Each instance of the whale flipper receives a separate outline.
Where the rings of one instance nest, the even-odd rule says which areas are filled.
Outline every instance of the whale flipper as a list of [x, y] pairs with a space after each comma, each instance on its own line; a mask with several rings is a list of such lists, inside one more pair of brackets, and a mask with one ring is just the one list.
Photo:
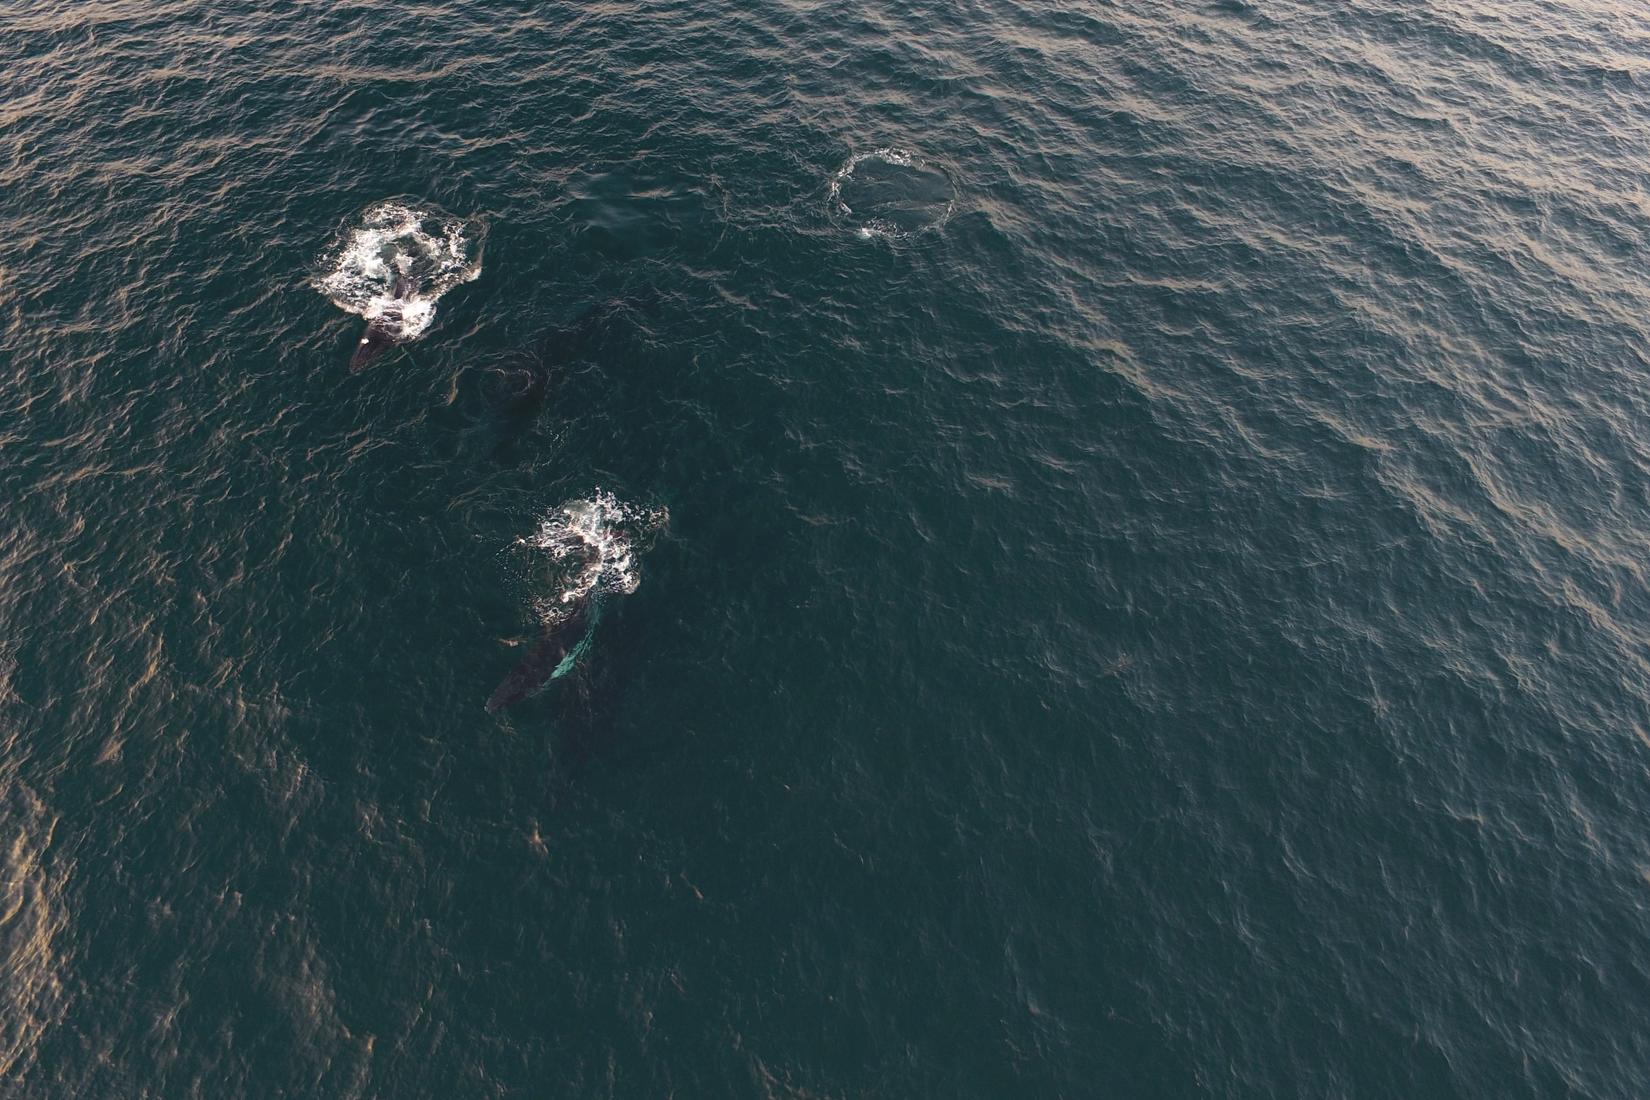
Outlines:
[[487, 700], [486, 711], [492, 713], [523, 700], [541, 689], [585, 639], [591, 622], [589, 600], [580, 600], [569, 614], [545, 626], [539, 640], [528, 654], [502, 681]]

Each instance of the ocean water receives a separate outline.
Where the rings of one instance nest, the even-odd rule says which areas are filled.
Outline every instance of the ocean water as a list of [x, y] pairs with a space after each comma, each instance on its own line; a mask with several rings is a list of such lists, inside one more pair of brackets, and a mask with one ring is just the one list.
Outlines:
[[[0, 1093], [7, 1097], [1639, 1097], [1650, 1093], [1650, 182], [1650, 15], [1621, 0], [1254, 0], [1091, 2], [222, 3], [0, 0]], [[546, 582], [522, 550], [567, 503], [601, 499], [662, 517], [569, 673], [494, 715], [483, 704], [533, 643]], [[385, 200], [474, 227], [409, 338], [351, 371], [364, 322], [320, 291], [343, 242]], [[345, 305], [401, 317], [379, 283]]]

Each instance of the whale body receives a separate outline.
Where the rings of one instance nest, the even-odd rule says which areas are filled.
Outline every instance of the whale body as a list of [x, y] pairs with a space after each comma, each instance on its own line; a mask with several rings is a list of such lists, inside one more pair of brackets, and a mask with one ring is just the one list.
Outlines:
[[350, 359], [350, 371], [360, 370], [390, 347], [399, 343], [404, 305], [413, 290], [413, 282], [405, 273], [397, 274], [392, 290], [393, 301], [376, 317], [370, 320]]
[[538, 641], [522, 661], [512, 669], [487, 700], [486, 711], [490, 714], [521, 701], [537, 692], [550, 680], [562, 664], [584, 640], [591, 624], [591, 598], [587, 597], [574, 603], [563, 616], [545, 624]]
[[634, 300], [616, 297], [587, 306], [573, 320], [546, 333], [529, 346], [500, 361], [478, 369], [475, 373], [477, 389], [488, 407], [495, 431], [494, 458], [513, 460], [517, 441], [531, 430], [554, 388], [562, 383], [573, 364], [598, 360], [624, 319], [638, 317]]

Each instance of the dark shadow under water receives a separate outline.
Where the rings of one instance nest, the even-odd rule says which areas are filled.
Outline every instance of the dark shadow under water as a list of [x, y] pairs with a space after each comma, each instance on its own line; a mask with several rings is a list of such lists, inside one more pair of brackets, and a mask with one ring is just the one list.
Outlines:
[[434, 427], [446, 437], [453, 452], [476, 454], [503, 465], [514, 465], [523, 458], [524, 442], [541, 419], [556, 390], [572, 375], [589, 369], [630, 330], [645, 325], [652, 299], [644, 295], [611, 298], [585, 307], [572, 321], [551, 329], [522, 348], [477, 365], [462, 367], [445, 406], [431, 414]]

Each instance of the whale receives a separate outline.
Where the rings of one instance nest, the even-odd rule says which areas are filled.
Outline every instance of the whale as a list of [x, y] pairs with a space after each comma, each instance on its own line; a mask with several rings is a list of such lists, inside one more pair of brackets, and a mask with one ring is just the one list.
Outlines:
[[594, 596], [586, 596], [565, 609], [563, 614], [544, 624], [537, 642], [524, 658], [506, 676], [489, 697], [485, 706], [486, 712], [491, 714], [522, 701], [542, 689], [586, 639], [594, 622]]
[[404, 307], [414, 288], [413, 280], [406, 273], [397, 273], [392, 289], [392, 302], [368, 322], [366, 329], [355, 348], [350, 361], [350, 371], [359, 371], [389, 348], [399, 343], [402, 318]]
[[486, 382], [490, 400], [502, 419], [532, 418], [543, 405], [548, 394], [551, 378], [551, 365], [536, 356], [525, 356], [489, 369]]
[[481, 395], [497, 433], [492, 456], [503, 461], [513, 461], [517, 442], [533, 428], [553, 389], [564, 381], [574, 364], [595, 362], [620, 328], [620, 322], [635, 311], [632, 300], [616, 297], [587, 306], [569, 322], [542, 335], [528, 347], [504, 359], [479, 368], [476, 374]]

